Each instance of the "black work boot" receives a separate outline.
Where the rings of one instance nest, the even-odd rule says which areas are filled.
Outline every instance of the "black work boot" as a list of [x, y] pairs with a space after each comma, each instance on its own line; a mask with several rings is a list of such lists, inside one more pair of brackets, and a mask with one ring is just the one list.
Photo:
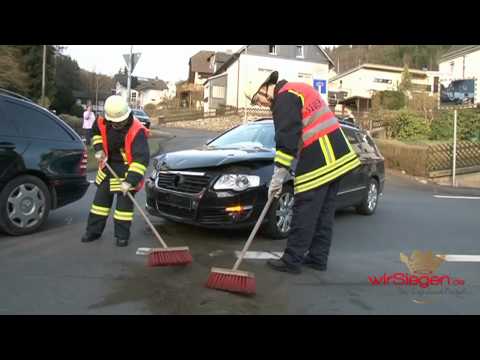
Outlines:
[[267, 263], [268, 266], [277, 271], [290, 273], [295, 274], [299, 274], [302, 272], [300, 266], [297, 266], [286, 263], [284, 260], [280, 259], [277, 259], [273, 260], [268, 260]]
[[321, 263], [312, 259], [311, 257], [307, 256], [306, 256], [303, 261], [302, 264], [318, 271], [325, 271], [327, 270], [327, 266], [326, 263]]
[[124, 247], [128, 246], [128, 239], [124, 239], [116, 238], [116, 245], [119, 247]]
[[100, 238], [101, 235], [94, 235], [86, 233], [82, 236], [81, 241], [82, 242], [91, 242]]

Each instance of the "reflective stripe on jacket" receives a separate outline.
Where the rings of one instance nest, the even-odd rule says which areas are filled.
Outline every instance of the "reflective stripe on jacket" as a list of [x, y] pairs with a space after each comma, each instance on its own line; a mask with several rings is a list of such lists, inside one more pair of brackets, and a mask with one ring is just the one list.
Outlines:
[[[338, 121], [318, 92], [308, 84], [287, 82], [278, 90], [278, 94], [289, 93], [293, 94], [299, 98], [301, 102], [302, 131], [300, 136], [297, 156], [298, 162], [295, 172], [295, 192], [298, 193], [312, 190], [333, 180], [347, 173], [360, 165], [360, 160], [345, 136]], [[278, 149], [282, 144], [277, 144], [275, 164], [290, 168], [295, 157], [291, 154]], [[288, 127], [283, 124], [278, 124], [284, 127]], [[278, 102], [283, 98], [279, 97]]]
[[[137, 135], [143, 131], [147, 137], [149, 132], [138, 119], [134, 118], [133, 122], [126, 135], [124, 145], [124, 149], [119, 149], [125, 162], [129, 165], [128, 172], [134, 172], [144, 176], [147, 169], [145, 165], [138, 162], [133, 161], [132, 149], [132, 145]], [[107, 130], [104, 117], [100, 117], [97, 122], [101, 135], [93, 138], [93, 144], [102, 143], [104, 151], [108, 159], [108, 143]], [[97, 179], [101, 182], [105, 177], [105, 172], [103, 167], [98, 170]], [[143, 178], [135, 188], [137, 192], [144, 186], [144, 182]], [[116, 183], [111, 183], [111, 189], [118, 187]], [[124, 174], [118, 174], [120, 177]], [[120, 179], [124, 181], [124, 178]]]

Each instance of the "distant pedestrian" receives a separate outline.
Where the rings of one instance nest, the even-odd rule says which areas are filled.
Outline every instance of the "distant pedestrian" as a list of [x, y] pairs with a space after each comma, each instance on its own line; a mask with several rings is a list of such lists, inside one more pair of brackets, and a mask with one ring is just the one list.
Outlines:
[[87, 146], [88, 144], [89, 146], [91, 142], [92, 132], [92, 127], [95, 120], [95, 115], [93, 111], [92, 110], [92, 106], [88, 105], [83, 115], [83, 131]]

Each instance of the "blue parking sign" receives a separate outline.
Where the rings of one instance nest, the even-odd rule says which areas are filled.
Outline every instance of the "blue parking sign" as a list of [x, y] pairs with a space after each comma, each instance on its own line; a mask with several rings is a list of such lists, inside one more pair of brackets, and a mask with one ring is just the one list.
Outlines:
[[326, 94], [327, 91], [326, 80], [314, 79], [313, 81], [313, 85], [316, 90], [321, 94]]

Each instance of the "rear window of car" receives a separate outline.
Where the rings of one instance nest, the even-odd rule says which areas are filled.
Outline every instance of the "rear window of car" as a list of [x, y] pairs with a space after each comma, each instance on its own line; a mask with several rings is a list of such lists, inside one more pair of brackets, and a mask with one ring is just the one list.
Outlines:
[[356, 135], [355, 131], [347, 127], [342, 127], [342, 129], [350, 144], [358, 144], [359, 142], [359, 140], [357, 136]]
[[31, 138], [51, 140], [66, 141], [72, 140], [70, 134], [58, 124], [57, 120], [38, 109], [36, 109], [30, 106], [27, 106], [15, 101], [5, 100], [3, 104], [4, 115], [19, 128], [23, 136]]

